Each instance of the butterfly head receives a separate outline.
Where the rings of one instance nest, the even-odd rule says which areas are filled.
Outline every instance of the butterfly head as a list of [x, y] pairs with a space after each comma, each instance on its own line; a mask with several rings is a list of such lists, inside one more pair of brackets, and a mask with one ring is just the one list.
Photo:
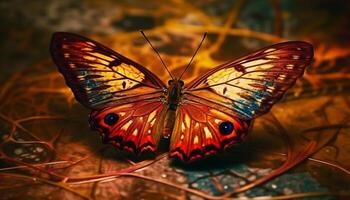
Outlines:
[[168, 82], [168, 86], [171, 87], [175, 87], [182, 88], [184, 85], [184, 81], [180, 79], [170, 79]]

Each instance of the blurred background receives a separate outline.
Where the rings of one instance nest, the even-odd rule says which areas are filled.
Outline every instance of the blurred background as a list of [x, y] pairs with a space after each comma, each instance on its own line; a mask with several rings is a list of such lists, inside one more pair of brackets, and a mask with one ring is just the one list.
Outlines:
[[[179, 0], [161, 1], [123, 0], [87, 1], [65, 0], [30, 1], [0, 1], [0, 181], [1, 199], [204, 199], [249, 197], [253, 198], [282, 199], [302, 198], [307, 199], [349, 199], [350, 183], [350, 134], [349, 130], [350, 108], [350, 3], [345, 0], [292, 1], [284, 0], [199, 0], [193, 1]], [[110, 146], [102, 144], [97, 133], [89, 130], [87, 120], [89, 111], [75, 101], [73, 95], [50, 58], [49, 45], [52, 33], [62, 31], [77, 33], [98, 41], [145, 66], [166, 82], [169, 78], [155, 54], [140, 34], [139, 29], [144, 30], [174, 74], [179, 75], [190, 59], [204, 32], [208, 32], [208, 36], [193, 65], [185, 76], [187, 82], [216, 66], [265, 46], [287, 40], [301, 40], [313, 43], [315, 50], [314, 61], [302, 78], [270, 112], [255, 121], [247, 141], [215, 157], [188, 165], [175, 162], [162, 155], [153, 160], [140, 160], [117, 150]]]

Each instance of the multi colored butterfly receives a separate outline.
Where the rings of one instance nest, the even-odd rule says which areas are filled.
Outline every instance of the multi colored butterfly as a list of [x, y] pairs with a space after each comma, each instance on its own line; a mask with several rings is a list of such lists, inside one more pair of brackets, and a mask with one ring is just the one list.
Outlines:
[[[313, 48], [311, 44], [300, 41], [285, 42], [266, 47], [239, 59], [231, 61], [216, 67], [187, 84], [181, 79], [183, 74], [178, 78], [174, 78], [165, 65], [172, 78], [165, 84], [149, 70], [137, 63], [90, 39], [70, 33], [58, 32], [53, 35], [51, 46], [52, 58], [79, 102], [92, 110], [89, 121], [91, 128], [99, 131], [103, 141], [116, 147], [139, 155], [149, 151], [156, 154], [160, 141], [169, 141], [169, 155], [186, 162], [197, 160], [223, 151], [246, 138], [251, 120], [268, 112], [271, 108], [295, 82], [300, 77], [313, 58]], [[154, 48], [145, 35], [150, 45]]]

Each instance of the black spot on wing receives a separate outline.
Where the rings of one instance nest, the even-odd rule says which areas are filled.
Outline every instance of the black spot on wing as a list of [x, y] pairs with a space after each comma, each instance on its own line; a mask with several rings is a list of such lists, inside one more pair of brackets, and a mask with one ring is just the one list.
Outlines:
[[234, 66], [235, 70], [237, 70], [239, 72], [245, 73], [245, 68], [240, 64], [238, 64]]
[[112, 62], [110, 62], [108, 67], [118, 66], [122, 64], [122, 61], [118, 59], [113, 60]]
[[227, 88], [226, 86], [223, 90], [223, 94], [224, 96], [227, 91]]

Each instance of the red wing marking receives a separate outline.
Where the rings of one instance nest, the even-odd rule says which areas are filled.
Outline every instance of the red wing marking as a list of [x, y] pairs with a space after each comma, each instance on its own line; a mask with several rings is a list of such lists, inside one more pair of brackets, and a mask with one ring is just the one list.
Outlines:
[[[149, 102], [145, 101], [131, 104], [127, 104], [116, 107], [108, 108], [98, 111], [93, 111], [90, 116], [90, 122], [91, 128], [98, 130], [101, 134], [102, 138], [104, 142], [112, 144], [120, 149], [123, 149], [136, 154], [140, 154], [146, 151], [155, 152], [160, 138], [160, 132], [157, 127], [160, 114], [163, 108], [163, 103], [159, 102]], [[117, 114], [119, 119], [118, 121], [113, 124], [108, 122], [108, 115], [112, 113]]]
[[[241, 141], [245, 138], [250, 122], [238, 119], [212, 108], [202, 104], [187, 103], [178, 108], [178, 117], [175, 123], [175, 127], [171, 136], [170, 149], [170, 157], [177, 157], [182, 160], [188, 162], [203, 158], [210, 155], [215, 154], [226, 149], [236, 143]], [[220, 133], [219, 128], [220, 123], [227, 122], [232, 122], [234, 129], [230, 134], [224, 134]]]

